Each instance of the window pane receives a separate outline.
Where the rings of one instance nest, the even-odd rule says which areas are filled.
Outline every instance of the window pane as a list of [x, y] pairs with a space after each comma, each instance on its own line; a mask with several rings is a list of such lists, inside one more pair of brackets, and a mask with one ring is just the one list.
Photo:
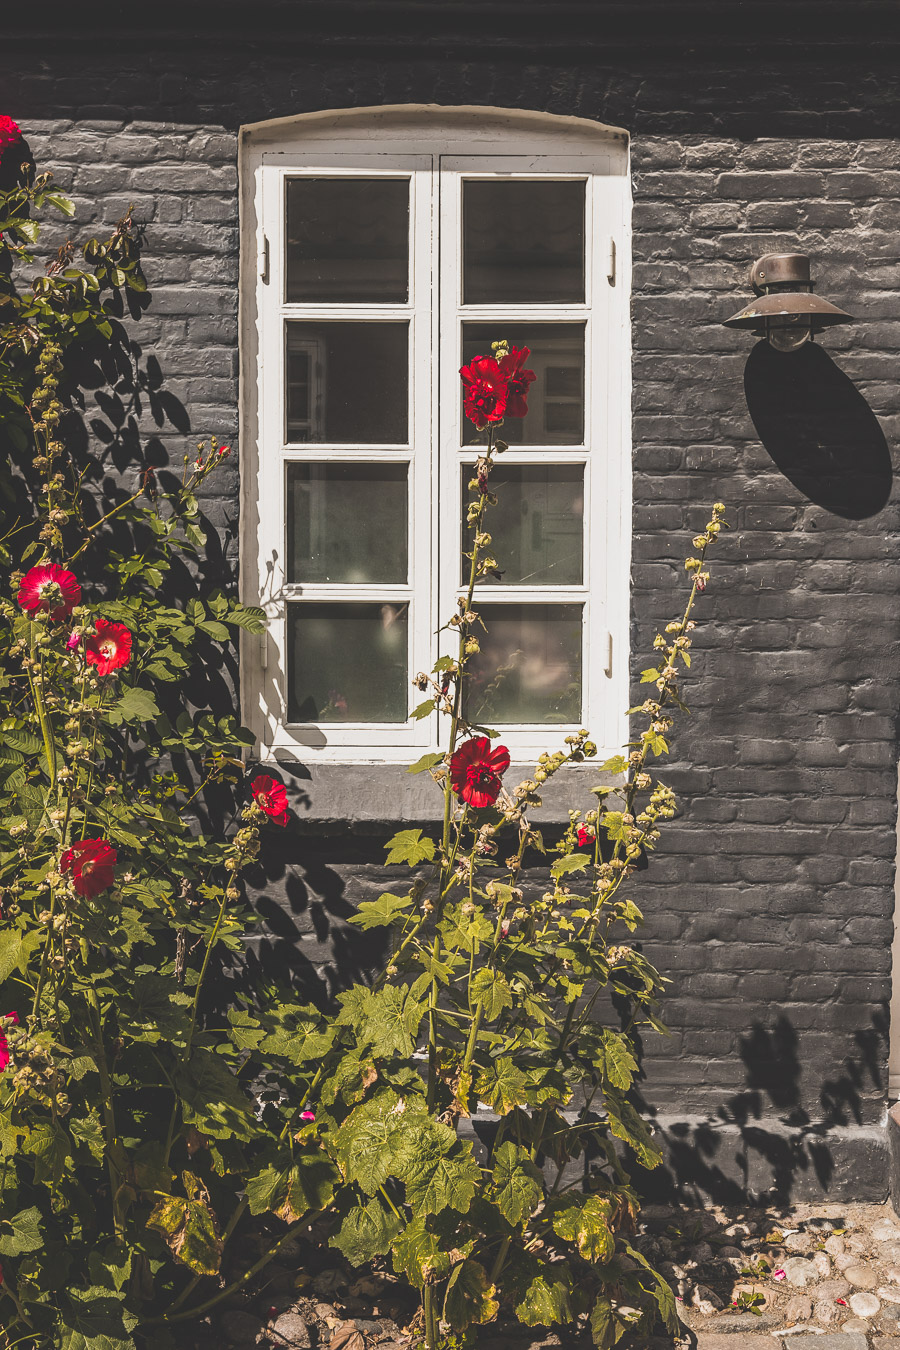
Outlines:
[[298, 582], [380, 583], [407, 582], [407, 466], [403, 464], [331, 464], [294, 464], [288, 466], [287, 501], [288, 580]]
[[476, 633], [482, 650], [470, 662], [471, 679], [467, 682], [465, 707], [468, 720], [489, 725], [524, 723], [579, 724], [582, 719], [582, 606], [539, 604], [482, 604], [478, 606], [488, 630]]
[[317, 442], [367, 444], [406, 444], [408, 436], [408, 323], [292, 322], [287, 323], [287, 437], [291, 443]]
[[[531, 349], [525, 365], [535, 372], [536, 380], [528, 387], [528, 415], [523, 419], [507, 417], [499, 434], [510, 444], [545, 445], [581, 445], [584, 435], [584, 324], [547, 324], [497, 319], [489, 323], [468, 323], [463, 325], [463, 351], [461, 364], [467, 364], [477, 355], [492, 355], [491, 343], [505, 338], [511, 346]], [[475, 434], [473, 425], [461, 414], [463, 443], [470, 441]]]
[[543, 180], [471, 180], [463, 182], [463, 303], [584, 303], [585, 182]]
[[409, 179], [303, 178], [287, 180], [286, 297], [287, 302], [349, 303], [406, 303], [408, 296]]
[[[491, 474], [490, 487], [498, 496], [498, 505], [487, 509], [484, 527], [493, 539], [488, 550], [497, 561], [503, 584], [555, 585], [581, 585], [583, 572], [583, 524], [584, 502], [583, 467], [579, 465], [513, 466], [500, 459]], [[467, 503], [472, 495], [467, 486], [472, 469], [464, 465], [461, 520], [465, 521]], [[463, 549], [471, 549], [471, 531], [464, 528]], [[468, 582], [469, 560], [464, 558], [462, 580]], [[488, 578], [488, 584], [497, 582], [497, 578]]]
[[289, 694], [287, 719], [291, 722], [405, 722], [408, 714], [408, 603], [331, 603], [289, 604], [288, 609]]

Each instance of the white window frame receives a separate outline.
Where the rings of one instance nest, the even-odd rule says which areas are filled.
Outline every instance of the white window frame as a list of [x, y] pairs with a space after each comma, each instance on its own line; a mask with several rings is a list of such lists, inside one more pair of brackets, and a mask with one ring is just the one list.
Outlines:
[[[286, 603], [289, 598], [410, 601], [410, 676], [452, 648], [447, 634], [436, 635], [460, 591], [456, 570], [460, 465], [474, 457], [461, 446], [473, 429], [460, 430], [458, 332], [463, 321], [497, 322], [497, 338], [503, 337], [504, 320], [586, 322], [584, 446], [509, 449], [503, 462], [585, 464], [585, 574], [581, 588], [486, 586], [483, 601], [524, 600], [583, 604], [583, 700], [585, 724], [605, 755], [616, 752], [627, 738], [629, 582], [631, 517], [629, 292], [630, 202], [627, 138], [622, 133], [579, 119], [489, 109], [389, 108], [312, 115], [245, 129], [242, 138], [241, 438], [242, 524], [241, 593], [245, 602], [264, 606], [270, 623], [264, 639], [244, 638], [241, 657], [242, 716], [256, 736], [258, 757], [324, 763], [408, 762], [436, 744], [439, 718], [383, 725], [338, 723], [298, 726], [286, 723]], [[285, 319], [349, 319], [347, 306], [287, 304], [283, 299], [284, 179], [303, 173], [410, 176], [410, 293], [407, 305], [352, 306], [352, 319], [394, 319], [411, 324], [409, 446], [290, 446], [286, 443], [283, 338]], [[585, 305], [465, 306], [461, 303], [459, 204], [463, 176], [585, 177], [587, 181]], [[356, 460], [410, 463], [409, 586], [285, 585], [285, 466], [291, 462]], [[515, 762], [528, 762], [544, 748], [553, 748], [572, 727], [543, 725], [499, 728]], [[423, 696], [409, 684], [409, 708]]]

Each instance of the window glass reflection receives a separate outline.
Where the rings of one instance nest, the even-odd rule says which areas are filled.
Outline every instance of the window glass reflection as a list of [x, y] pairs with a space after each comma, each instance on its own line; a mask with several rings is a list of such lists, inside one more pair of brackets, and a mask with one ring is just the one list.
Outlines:
[[[510, 465], [501, 457], [491, 474], [490, 484], [499, 501], [486, 512], [485, 527], [493, 540], [488, 550], [497, 561], [501, 576], [485, 578], [485, 584], [526, 585], [581, 585], [583, 572], [584, 471], [582, 465]], [[466, 519], [466, 505], [472, 495], [467, 486], [471, 476], [471, 466], [463, 468], [462, 521]], [[471, 531], [463, 529], [463, 549], [471, 550]], [[468, 560], [463, 558], [461, 581], [468, 578]]]
[[406, 303], [408, 295], [409, 179], [299, 177], [286, 181], [286, 300], [290, 303]]
[[407, 465], [399, 464], [318, 463], [289, 465], [287, 481], [288, 519], [288, 580], [294, 582], [374, 583], [407, 582]]
[[287, 436], [289, 443], [406, 444], [408, 436], [408, 355], [409, 329], [408, 323], [288, 321], [287, 330], [286, 372]]
[[469, 661], [470, 678], [466, 685], [465, 713], [469, 720], [483, 725], [528, 724], [580, 724], [582, 717], [582, 605], [562, 604], [490, 604], [479, 605], [488, 631], [477, 633], [481, 651]]
[[[491, 342], [505, 338], [511, 346], [531, 349], [525, 365], [535, 372], [536, 378], [528, 389], [528, 415], [523, 419], [507, 417], [499, 434], [510, 444], [533, 445], [576, 445], [584, 442], [584, 324], [547, 324], [530, 321], [505, 321], [498, 319], [487, 323], [467, 323], [463, 325], [463, 348], [461, 364], [467, 364], [477, 355], [492, 355]], [[472, 440], [473, 428], [461, 412], [463, 443]]]
[[463, 301], [467, 304], [522, 303], [584, 303], [585, 184], [583, 180], [543, 180], [468, 180], [463, 182]]
[[408, 604], [404, 602], [380, 603], [326, 603], [289, 604], [288, 609], [288, 721], [293, 723], [324, 722], [402, 723], [408, 716]]

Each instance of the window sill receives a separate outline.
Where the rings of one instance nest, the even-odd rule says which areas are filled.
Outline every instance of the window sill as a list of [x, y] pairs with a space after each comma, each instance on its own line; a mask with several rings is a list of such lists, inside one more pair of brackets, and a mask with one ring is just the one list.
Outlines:
[[[287, 787], [291, 809], [303, 829], [312, 832], [320, 828], [333, 832], [383, 824], [438, 824], [443, 815], [443, 796], [427, 772], [410, 776], [404, 766], [389, 764], [339, 764], [306, 766], [299, 761], [279, 758], [277, 767]], [[603, 779], [595, 765], [570, 766], [544, 786], [542, 808], [533, 812], [535, 825], [566, 825], [570, 809], [592, 810], [596, 802], [589, 789]], [[534, 765], [513, 765], [505, 777], [511, 786], [533, 772]]]

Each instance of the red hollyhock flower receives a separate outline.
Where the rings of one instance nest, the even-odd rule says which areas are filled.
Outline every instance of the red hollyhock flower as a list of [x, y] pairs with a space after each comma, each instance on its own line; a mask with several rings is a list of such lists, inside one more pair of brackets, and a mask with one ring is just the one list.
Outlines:
[[33, 567], [23, 577], [17, 596], [20, 607], [31, 617], [40, 612], [48, 613], [52, 620], [60, 620], [68, 617], [74, 607], [81, 603], [81, 589], [77, 579], [73, 573], [53, 563]]
[[492, 752], [488, 737], [477, 737], [467, 740], [451, 757], [450, 771], [452, 788], [462, 799], [477, 809], [488, 806], [496, 800], [501, 787], [501, 776], [509, 768], [510, 754], [506, 746], [499, 746]]
[[499, 363], [499, 369], [507, 381], [507, 396], [506, 415], [517, 418], [523, 418], [528, 414], [527, 397], [530, 384], [537, 378], [534, 371], [522, 368], [530, 353], [530, 349], [526, 347], [521, 349], [512, 347]]
[[[8, 1066], [10, 1061], [10, 1054], [6, 1037], [2, 1030], [0, 1030], [0, 1073], [4, 1072]], [[0, 1022], [5, 1023], [10, 1023], [17, 1026], [19, 1023], [17, 1012], [12, 1011], [4, 1015]], [[0, 1283], [2, 1283], [2, 1270], [0, 1270]]]
[[265, 814], [277, 824], [285, 826], [289, 819], [287, 794], [284, 785], [268, 775], [260, 775], [251, 783], [251, 790], [255, 803]]
[[577, 842], [579, 847], [583, 848], [594, 844], [596, 837], [593, 831], [588, 826], [580, 825], [577, 831]]
[[7, 115], [0, 115], [0, 158], [2, 158], [3, 152], [6, 146], [21, 141], [23, 138], [21, 130], [15, 121]]
[[60, 869], [64, 876], [71, 874], [73, 887], [77, 894], [83, 897], [92, 898], [109, 888], [114, 883], [114, 868], [117, 856], [111, 845], [104, 839], [85, 839], [75, 843], [62, 855]]
[[132, 634], [123, 624], [98, 618], [95, 623], [96, 633], [88, 639], [85, 645], [85, 657], [87, 662], [96, 666], [99, 675], [104, 676], [126, 665], [130, 660], [132, 649]]
[[464, 411], [466, 416], [479, 429], [502, 420], [507, 404], [507, 380], [496, 360], [487, 356], [476, 356], [468, 365], [460, 368], [460, 375], [465, 387], [464, 394]]

